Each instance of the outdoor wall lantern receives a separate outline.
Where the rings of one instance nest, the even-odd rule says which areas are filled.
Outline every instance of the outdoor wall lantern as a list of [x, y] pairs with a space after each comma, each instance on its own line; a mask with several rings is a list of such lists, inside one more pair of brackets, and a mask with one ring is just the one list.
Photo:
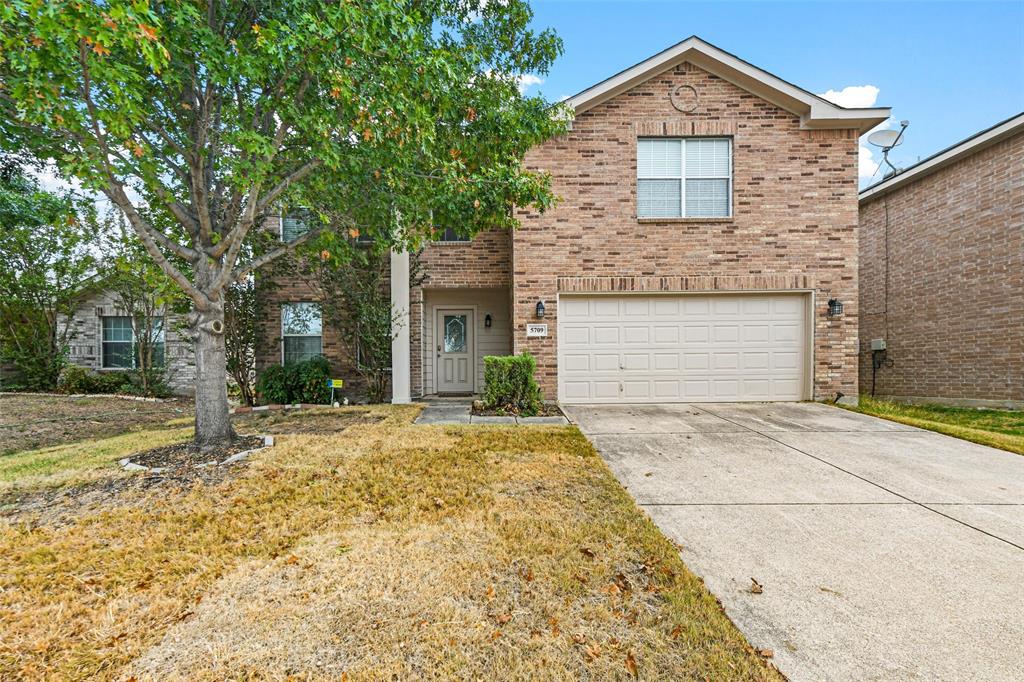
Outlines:
[[828, 301], [828, 317], [835, 317], [843, 314], [843, 303], [835, 298], [833, 298]]
[[486, 329], [487, 328], [491, 328], [492, 324], [492, 317], [489, 313], [485, 315], [485, 319], [484, 320]]
[[538, 301], [536, 305], [536, 317], [539, 319], [544, 318], [545, 314], [545, 306], [543, 301]]

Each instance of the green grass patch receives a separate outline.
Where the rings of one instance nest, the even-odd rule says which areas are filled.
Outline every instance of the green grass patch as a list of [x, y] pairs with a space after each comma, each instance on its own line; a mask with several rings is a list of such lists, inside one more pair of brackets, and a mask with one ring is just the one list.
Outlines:
[[1024, 411], [965, 408], [929, 404], [923, 405], [913, 405], [877, 399], [869, 396], [861, 396], [859, 405], [855, 407], [843, 406], [851, 410], [934, 431], [984, 445], [1024, 455]]
[[40, 487], [62, 485], [88, 479], [99, 470], [112, 468], [119, 459], [137, 452], [175, 443], [188, 439], [192, 434], [191, 427], [130, 433], [109, 438], [72, 443], [0, 456], [0, 492], [13, 487]]

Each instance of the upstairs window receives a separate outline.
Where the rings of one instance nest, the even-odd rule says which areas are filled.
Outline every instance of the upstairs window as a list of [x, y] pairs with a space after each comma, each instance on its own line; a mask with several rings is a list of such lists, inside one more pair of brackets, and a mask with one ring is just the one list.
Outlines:
[[470, 237], [459, 234], [455, 229], [449, 227], [439, 231], [440, 233], [438, 241], [443, 242], [470, 242]]
[[642, 218], [678, 218], [731, 217], [731, 187], [732, 183], [731, 138], [639, 138], [637, 145], [637, 217]]
[[[131, 323], [131, 316], [105, 316], [101, 318], [102, 332], [101, 344], [102, 348], [102, 369], [135, 369], [138, 365], [139, 345]], [[151, 339], [153, 354], [153, 366], [160, 367], [164, 365], [165, 349], [165, 339], [162, 317], [152, 318], [152, 332]]]
[[322, 332], [321, 313], [318, 305], [314, 303], [304, 302], [302, 303], [287, 303], [282, 305], [282, 364], [290, 364], [304, 361], [322, 355]]
[[281, 221], [281, 240], [284, 242], [291, 242], [307, 232], [308, 232], [312, 225], [312, 215], [308, 210], [302, 209], [298, 209], [282, 216]]

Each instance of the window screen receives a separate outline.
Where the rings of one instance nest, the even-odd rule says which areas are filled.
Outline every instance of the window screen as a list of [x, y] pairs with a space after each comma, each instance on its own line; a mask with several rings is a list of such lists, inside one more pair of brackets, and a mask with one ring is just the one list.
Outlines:
[[640, 138], [637, 144], [637, 217], [728, 217], [731, 213], [731, 140], [727, 138]]
[[283, 363], [288, 364], [305, 361], [322, 354], [322, 334], [321, 313], [318, 306], [314, 303], [291, 303], [282, 305], [282, 329]]
[[[113, 369], [132, 369], [138, 366], [139, 346], [129, 316], [105, 316], [101, 318], [102, 332], [102, 367]], [[153, 328], [151, 339], [153, 354], [153, 366], [163, 366], [165, 361], [165, 337], [162, 317], [157, 317], [152, 320]]]
[[312, 216], [308, 210], [300, 209], [287, 214], [282, 217], [281, 232], [281, 237], [282, 241], [287, 242], [293, 241], [310, 230], [312, 223]]

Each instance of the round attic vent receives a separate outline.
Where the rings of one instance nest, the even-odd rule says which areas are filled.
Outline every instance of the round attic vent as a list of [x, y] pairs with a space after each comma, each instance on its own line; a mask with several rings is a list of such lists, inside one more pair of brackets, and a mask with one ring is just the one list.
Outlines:
[[678, 110], [685, 113], [692, 113], [697, 110], [699, 103], [698, 93], [694, 87], [686, 84], [682, 84], [675, 87], [670, 93], [670, 100], [673, 106]]

